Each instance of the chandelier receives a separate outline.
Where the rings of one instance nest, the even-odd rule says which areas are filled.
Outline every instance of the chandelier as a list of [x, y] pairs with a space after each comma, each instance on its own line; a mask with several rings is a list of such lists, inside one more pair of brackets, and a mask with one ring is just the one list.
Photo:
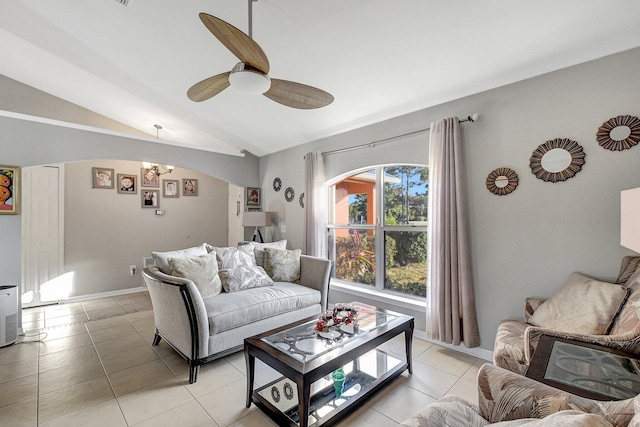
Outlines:
[[165, 165], [153, 163], [146, 162], [142, 162], [145, 172], [153, 171], [153, 173], [157, 176], [159, 176], [168, 173], [172, 173], [175, 167], [172, 165]]

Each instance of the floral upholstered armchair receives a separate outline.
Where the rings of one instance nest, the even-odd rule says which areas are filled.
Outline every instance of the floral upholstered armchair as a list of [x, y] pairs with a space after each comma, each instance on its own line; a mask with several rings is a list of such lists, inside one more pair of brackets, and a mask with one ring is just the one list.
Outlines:
[[502, 427], [524, 426], [549, 427], [569, 426], [610, 427], [640, 427], [640, 406], [640, 397], [618, 401], [597, 401], [577, 396], [493, 365], [484, 364], [478, 374], [478, 406], [455, 396], [447, 396], [427, 406], [402, 423], [403, 427], [481, 427], [490, 426], [497, 422]]
[[628, 256], [623, 258], [619, 276], [614, 284], [603, 282], [575, 273], [568, 279], [558, 293], [549, 299], [537, 298], [526, 298], [524, 320], [504, 319], [498, 327], [493, 356], [494, 365], [525, 375], [534, 351], [542, 334], [579, 341], [593, 343], [630, 353], [640, 354], [640, 256]]

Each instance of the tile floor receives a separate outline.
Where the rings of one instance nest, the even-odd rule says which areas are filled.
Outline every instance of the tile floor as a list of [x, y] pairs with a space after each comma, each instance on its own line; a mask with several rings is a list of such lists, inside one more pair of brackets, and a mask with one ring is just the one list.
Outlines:
[[[254, 406], [245, 409], [245, 366], [242, 351], [202, 367], [196, 384], [188, 384], [188, 366], [164, 341], [157, 347], [150, 346], [153, 336], [153, 316], [147, 292], [126, 295], [23, 310], [23, 325], [28, 334], [22, 342], [0, 349], [0, 426], [90, 426], [94, 427], [143, 426], [276, 426], [273, 422]], [[485, 361], [414, 338], [413, 349], [414, 375], [406, 373], [369, 400], [339, 426], [394, 426], [424, 406], [447, 394], [455, 394], [477, 402], [476, 376], [478, 369]], [[264, 384], [276, 378], [275, 372], [259, 362], [255, 376], [257, 384]], [[403, 337], [386, 343], [383, 347], [388, 351], [402, 354], [404, 350]], [[47, 332], [39, 343], [31, 333]]]

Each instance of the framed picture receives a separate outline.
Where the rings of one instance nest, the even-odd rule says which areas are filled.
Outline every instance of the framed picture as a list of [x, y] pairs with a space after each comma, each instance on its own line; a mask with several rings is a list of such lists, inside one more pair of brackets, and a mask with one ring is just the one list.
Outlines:
[[141, 204], [142, 208], [159, 208], [159, 201], [160, 197], [159, 190], [141, 190]]
[[257, 208], [253, 207], [255, 208], [247, 208], [247, 211], [250, 212], [260, 212], [261, 210], [261, 208]]
[[141, 168], [141, 187], [154, 187], [159, 188], [159, 178], [155, 171], [151, 170], [146, 170], [143, 168]]
[[118, 184], [117, 192], [123, 194], [137, 194], [137, 176], [129, 174], [117, 174], [117, 186]]
[[96, 167], [92, 167], [92, 184], [93, 188], [112, 189], [114, 188], [114, 170], [112, 169]]
[[0, 165], [0, 214], [12, 215], [19, 214], [19, 203], [20, 193], [19, 189], [20, 179], [20, 168], [13, 166], [6, 166]]
[[163, 180], [162, 183], [163, 193], [163, 197], [168, 198], [179, 198], [179, 180]]
[[249, 206], [260, 206], [261, 204], [261, 189], [259, 188], [247, 187], [246, 192], [246, 205]]
[[197, 196], [198, 194], [198, 180], [196, 179], [188, 179], [188, 178], [182, 180], [183, 186], [183, 196]]

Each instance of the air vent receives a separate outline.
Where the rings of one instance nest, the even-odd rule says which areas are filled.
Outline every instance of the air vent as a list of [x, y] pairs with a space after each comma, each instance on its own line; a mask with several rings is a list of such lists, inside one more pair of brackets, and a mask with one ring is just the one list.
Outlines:
[[127, 6], [129, 2], [129, 0], [115, 0], [119, 3], [125, 6]]

